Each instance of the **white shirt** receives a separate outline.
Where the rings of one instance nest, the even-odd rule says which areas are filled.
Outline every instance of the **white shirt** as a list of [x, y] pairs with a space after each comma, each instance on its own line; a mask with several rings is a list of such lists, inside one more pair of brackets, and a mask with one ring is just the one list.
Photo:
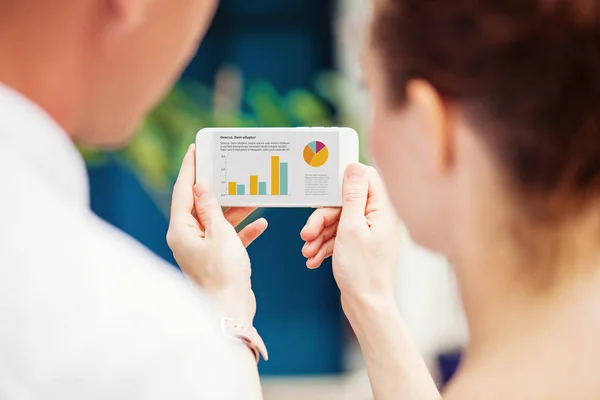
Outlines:
[[223, 336], [218, 326], [218, 319], [200, 293], [187, 284], [183, 277], [131, 238], [96, 217], [89, 209], [87, 174], [81, 157], [65, 132], [39, 107], [7, 87], [0, 85], [0, 399], [242, 399], [245, 385], [235, 367], [243, 345]]

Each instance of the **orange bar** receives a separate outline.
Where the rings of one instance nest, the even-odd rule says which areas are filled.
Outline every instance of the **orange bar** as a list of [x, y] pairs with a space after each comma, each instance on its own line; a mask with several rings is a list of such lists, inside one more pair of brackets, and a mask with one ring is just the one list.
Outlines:
[[228, 185], [228, 195], [233, 196], [235, 196], [237, 193], [237, 186], [236, 182], [229, 182]]
[[271, 195], [280, 195], [280, 156], [272, 156], [271, 159]]
[[258, 195], [258, 176], [250, 176], [250, 195]]

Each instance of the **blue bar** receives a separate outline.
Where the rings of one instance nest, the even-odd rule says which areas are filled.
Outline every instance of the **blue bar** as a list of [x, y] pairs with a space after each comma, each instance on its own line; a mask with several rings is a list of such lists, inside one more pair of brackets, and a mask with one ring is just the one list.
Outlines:
[[267, 183], [265, 182], [259, 182], [259, 195], [267, 195]]
[[283, 195], [287, 195], [289, 194], [288, 189], [288, 163], [281, 163], [280, 166], [280, 194]]
[[242, 184], [237, 186], [237, 195], [245, 195], [245, 185]]

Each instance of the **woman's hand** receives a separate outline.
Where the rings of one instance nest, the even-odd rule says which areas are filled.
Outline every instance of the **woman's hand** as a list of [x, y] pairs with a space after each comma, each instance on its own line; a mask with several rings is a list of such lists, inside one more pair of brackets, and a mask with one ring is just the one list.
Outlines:
[[343, 303], [352, 300], [376, 299], [393, 302], [397, 269], [399, 258], [400, 234], [400, 223], [389, 201], [382, 181], [374, 168], [355, 163], [346, 170], [343, 186], [343, 209], [324, 208], [315, 211], [300, 234], [306, 243], [303, 249], [303, 255], [308, 258], [307, 265], [310, 269], [318, 268], [326, 257], [333, 256], [333, 272], [342, 294]]
[[411, 339], [397, 308], [394, 293], [400, 246], [400, 224], [388, 199], [383, 183], [374, 169], [356, 164], [347, 169], [343, 185], [343, 209], [319, 209], [311, 216], [300, 236], [307, 242], [302, 252], [308, 259], [307, 264], [308, 268], [318, 268], [326, 257], [333, 255], [333, 272], [342, 294], [342, 305], [361, 346], [375, 398], [382, 400], [402, 398], [421, 399], [441, 399], [434, 382]]
[[260, 236], [267, 227], [267, 221], [262, 218], [251, 223], [238, 233], [234, 228], [249, 216], [256, 209], [250, 208], [241, 208], [229, 209], [224, 214], [211, 188], [205, 185], [195, 185], [195, 149], [192, 144], [185, 157], [173, 193], [170, 224], [167, 236], [167, 241], [178, 264], [184, 273], [202, 287], [207, 295], [213, 299], [227, 317], [233, 318], [251, 326], [256, 310], [256, 304], [250, 281], [251, 270], [249, 257], [245, 248]]

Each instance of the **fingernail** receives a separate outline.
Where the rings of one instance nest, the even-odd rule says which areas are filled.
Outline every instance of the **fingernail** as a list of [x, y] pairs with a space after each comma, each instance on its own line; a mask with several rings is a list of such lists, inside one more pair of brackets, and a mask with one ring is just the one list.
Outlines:
[[363, 175], [363, 167], [358, 164], [353, 164], [349, 166], [348, 167], [346, 171], [346, 177], [350, 179], [354, 179], [361, 178]]
[[200, 198], [208, 193], [207, 190], [200, 185], [195, 185], [194, 188], [194, 195], [198, 198]]

